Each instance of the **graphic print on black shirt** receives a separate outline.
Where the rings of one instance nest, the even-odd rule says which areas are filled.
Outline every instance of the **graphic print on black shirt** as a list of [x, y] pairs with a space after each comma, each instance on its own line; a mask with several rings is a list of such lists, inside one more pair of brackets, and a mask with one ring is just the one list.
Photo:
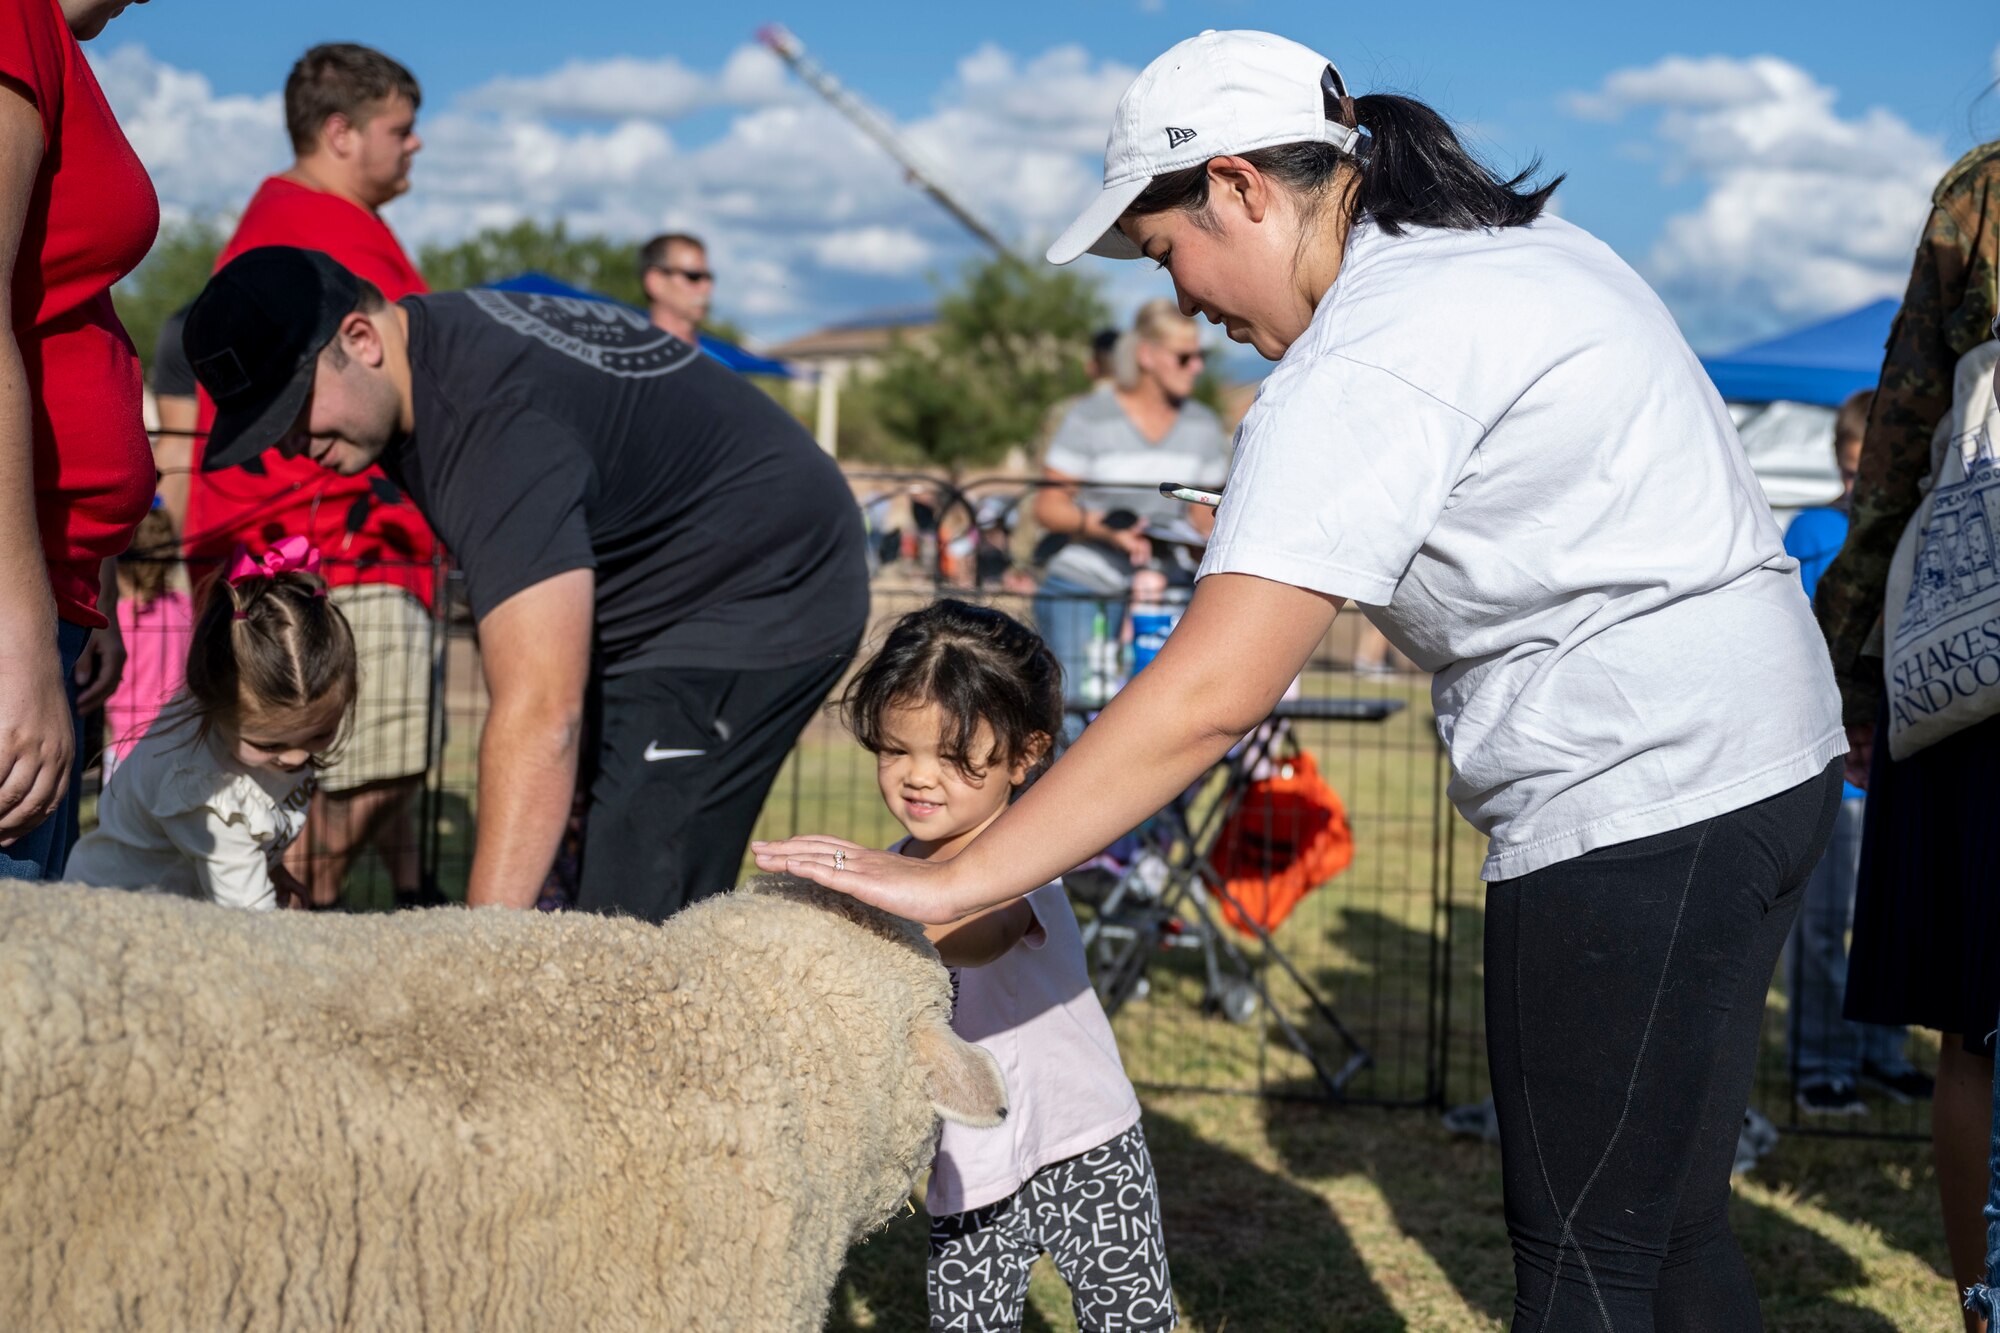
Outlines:
[[475, 306], [506, 327], [542, 343], [604, 373], [635, 378], [648, 378], [677, 371], [702, 352], [652, 324], [639, 311], [614, 303], [555, 296], [525, 296], [489, 290], [474, 290], [463, 293]]
[[861, 523], [841, 471], [792, 417], [755, 386], [625, 306], [573, 298], [483, 290], [406, 297], [415, 426], [411, 436], [383, 456], [383, 467], [410, 493], [464, 569], [476, 617], [527, 587], [573, 569], [592, 568], [596, 575], [597, 651], [608, 674], [661, 665], [772, 669], [851, 649], [865, 622], [868, 596]]

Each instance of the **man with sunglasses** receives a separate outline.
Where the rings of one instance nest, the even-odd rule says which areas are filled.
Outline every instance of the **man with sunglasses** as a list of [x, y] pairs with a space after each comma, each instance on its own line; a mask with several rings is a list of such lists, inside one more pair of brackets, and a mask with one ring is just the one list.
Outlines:
[[683, 233], [666, 233], [650, 239], [639, 251], [640, 276], [652, 324], [691, 345], [697, 344], [700, 325], [707, 317], [714, 290], [715, 274], [710, 268], [704, 243], [694, 236]]

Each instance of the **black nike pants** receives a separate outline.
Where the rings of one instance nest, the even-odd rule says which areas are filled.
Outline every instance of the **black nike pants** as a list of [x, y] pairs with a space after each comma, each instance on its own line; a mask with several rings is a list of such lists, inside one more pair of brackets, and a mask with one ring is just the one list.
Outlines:
[[587, 815], [577, 908], [659, 922], [691, 903], [734, 887], [758, 815], [783, 762], [852, 659], [852, 649], [789, 668], [747, 671], [682, 668], [639, 670], [595, 681], [591, 711], [596, 743], [592, 771], [587, 773]]
[[1517, 1281], [1513, 1333], [1753, 1333], [1762, 1327], [1755, 1288], [1728, 1222], [1731, 1164], [1752, 1085], [1766, 992], [1811, 872], [1829, 839], [1841, 796], [1839, 761], [1819, 776], [1763, 801], [1672, 831], [1595, 851], [1488, 887], [1485, 964], [1488, 1053], [1502, 1146], [1505, 1211]]

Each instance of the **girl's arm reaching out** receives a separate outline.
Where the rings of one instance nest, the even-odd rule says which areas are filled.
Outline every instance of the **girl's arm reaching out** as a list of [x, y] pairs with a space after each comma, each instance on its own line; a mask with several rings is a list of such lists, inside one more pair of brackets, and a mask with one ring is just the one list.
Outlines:
[[996, 961], [1014, 947], [1034, 926], [1034, 915], [1025, 898], [1018, 898], [982, 911], [956, 922], [925, 927], [926, 936], [938, 950], [944, 964], [954, 967], [978, 967]]

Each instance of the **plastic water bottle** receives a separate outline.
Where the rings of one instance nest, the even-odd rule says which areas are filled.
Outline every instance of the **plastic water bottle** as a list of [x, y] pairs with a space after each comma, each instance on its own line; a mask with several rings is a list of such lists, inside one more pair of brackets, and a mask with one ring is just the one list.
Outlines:
[[1085, 679], [1082, 683], [1083, 701], [1094, 706], [1107, 702], [1115, 691], [1118, 683], [1119, 644], [1111, 632], [1104, 608], [1101, 603], [1095, 609], [1090, 640], [1086, 648]]
[[1184, 609], [1183, 604], [1163, 588], [1143, 601], [1135, 602], [1131, 609], [1132, 636], [1132, 656], [1131, 673], [1134, 677], [1147, 666], [1160, 650]]

